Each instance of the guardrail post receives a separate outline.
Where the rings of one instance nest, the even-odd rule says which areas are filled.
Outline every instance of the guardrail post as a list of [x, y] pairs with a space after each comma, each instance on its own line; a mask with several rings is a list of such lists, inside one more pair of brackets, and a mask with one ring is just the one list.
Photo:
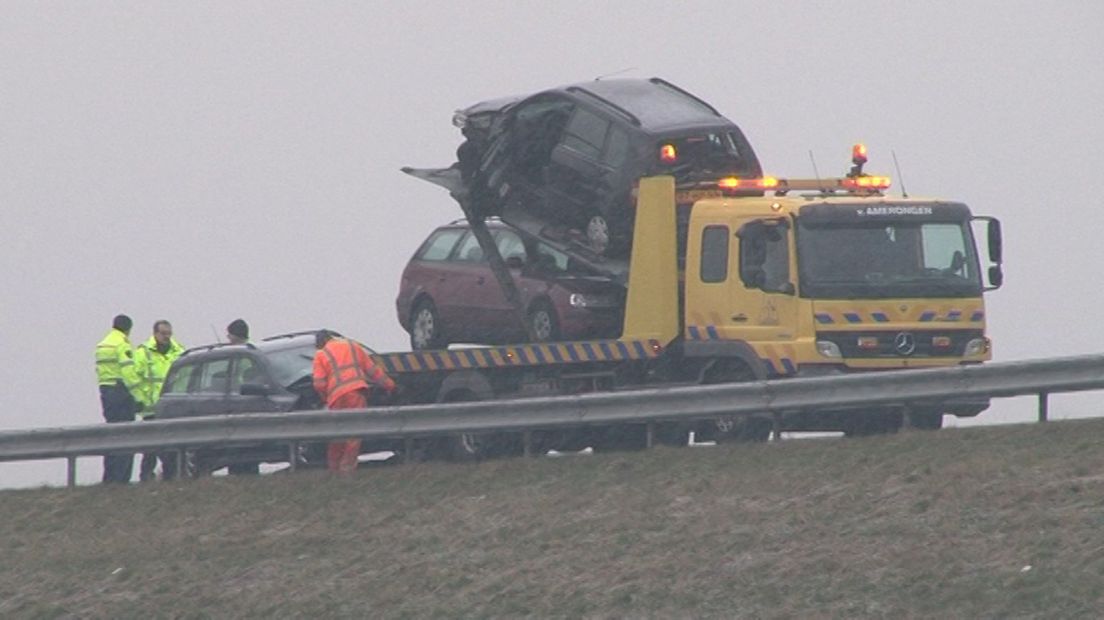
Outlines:
[[[900, 429], [903, 430], [907, 430], [912, 428], [910, 412], [911, 412], [911, 408], [907, 405], [901, 408], [901, 414], [902, 417]], [[893, 415], [891, 413], [886, 415]], [[893, 421], [891, 419], [890, 423]]]
[[1040, 423], [1047, 422], [1048, 418], [1048, 392], [1044, 391], [1040, 391], [1038, 397], [1038, 420]]
[[413, 454], [413, 438], [408, 437], [404, 439], [403, 446], [403, 450], [402, 461], [404, 464], [408, 464], [412, 462]]
[[288, 447], [289, 451], [289, 469], [291, 472], [295, 472], [297, 467], [298, 447], [298, 442], [291, 442]]
[[646, 438], [645, 447], [649, 449], [653, 447], [654, 443], [654, 423], [648, 422], [646, 425]]
[[772, 431], [773, 441], [781, 441], [782, 427], [782, 413], [777, 411], [772, 414]]
[[185, 449], [181, 448], [175, 451], [175, 453], [176, 475], [177, 479], [183, 479], [185, 477], [184, 466], [184, 450]]
[[532, 435], [531, 431], [524, 431], [522, 435], [523, 447], [523, 456], [527, 458], [532, 457]]
[[67, 487], [76, 487], [76, 456], [69, 456], [67, 459]]

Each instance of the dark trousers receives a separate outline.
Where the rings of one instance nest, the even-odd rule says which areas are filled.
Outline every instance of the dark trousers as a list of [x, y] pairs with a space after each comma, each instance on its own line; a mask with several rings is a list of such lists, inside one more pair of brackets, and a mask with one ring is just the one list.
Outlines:
[[[139, 481], [146, 481], [154, 480], [156, 477], [155, 470], [159, 456], [161, 456], [163, 467], [163, 472], [165, 472], [165, 479], [169, 479], [167, 458], [155, 452], [147, 452], [142, 455], [140, 466]], [[151, 421], [156, 419], [156, 415], [149, 415], [142, 419], [145, 421]]]
[[[127, 422], [134, 421], [136, 412], [138, 408], [135, 400], [123, 384], [119, 382], [114, 385], [100, 385], [100, 392], [101, 402], [103, 409], [103, 415], [107, 423]], [[128, 483], [132, 475], [134, 454], [129, 454], [113, 454], [104, 456], [104, 466], [103, 483]]]

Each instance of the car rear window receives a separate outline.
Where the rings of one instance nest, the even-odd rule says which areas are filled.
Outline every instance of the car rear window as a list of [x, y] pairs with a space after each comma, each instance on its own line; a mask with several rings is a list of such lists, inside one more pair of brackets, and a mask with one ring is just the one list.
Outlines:
[[700, 173], [737, 174], [740, 175], [759, 174], [752, 161], [746, 154], [743, 141], [740, 136], [733, 132], [721, 132], [717, 131], [659, 141], [655, 151], [658, 155], [661, 145], [670, 144], [676, 148], [677, 160], [672, 164], [666, 166], [679, 177]]
[[435, 261], [439, 261], [446, 260], [451, 252], [457, 241], [464, 232], [464, 229], [452, 228], [437, 230], [423, 245], [417, 256], [418, 260]]

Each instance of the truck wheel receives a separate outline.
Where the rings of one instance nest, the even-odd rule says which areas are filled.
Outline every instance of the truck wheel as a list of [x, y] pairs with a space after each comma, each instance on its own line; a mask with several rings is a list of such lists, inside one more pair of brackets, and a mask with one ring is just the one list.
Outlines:
[[415, 306], [412, 312], [410, 321], [411, 329], [410, 334], [412, 350], [442, 349], [447, 347], [447, 342], [443, 335], [443, 325], [433, 302], [427, 298], [423, 298]]
[[[710, 441], [726, 442], [737, 441], [766, 441], [769, 437], [772, 426], [768, 421], [746, 415], [726, 416], [701, 422], [695, 428], [695, 438]], [[709, 385], [752, 382], [756, 378], [750, 367], [737, 359], [715, 359], [704, 368], [699, 379], [699, 383]]]
[[538, 301], [533, 306], [529, 314], [529, 325], [533, 338], [533, 342], [552, 342], [560, 339], [560, 334], [557, 316], [555, 311], [550, 304], [544, 301]]
[[[521, 435], [517, 433], [462, 433], [445, 440], [444, 453], [448, 460], [459, 462], [470, 462], [505, 456], [521, 455], [522, 451], [522, 444]], [[470, 391], [463, 390], [453, 392], [447, 395], [441, 402], [453, 403], [458, 402], [468, 402], [478, 400], [476, 396]]]

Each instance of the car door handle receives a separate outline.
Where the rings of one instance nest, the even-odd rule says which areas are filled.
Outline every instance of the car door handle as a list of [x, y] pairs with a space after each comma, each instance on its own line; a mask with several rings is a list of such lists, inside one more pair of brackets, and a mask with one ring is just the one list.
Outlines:
[[481, 285], [484, 284], [485, 280], [485, 277], [483, 276], [479, 276], [477, 279], [477, 284]]
[[732, 315], [731, 320], [735, 322], [745, 322], [749, 319], [744, 313], [740, 313], [738, 314]]
[[439, 282], [443, 282], [446, 280], [446, 276], [442, 275], [439, 275], [437, 279]]

